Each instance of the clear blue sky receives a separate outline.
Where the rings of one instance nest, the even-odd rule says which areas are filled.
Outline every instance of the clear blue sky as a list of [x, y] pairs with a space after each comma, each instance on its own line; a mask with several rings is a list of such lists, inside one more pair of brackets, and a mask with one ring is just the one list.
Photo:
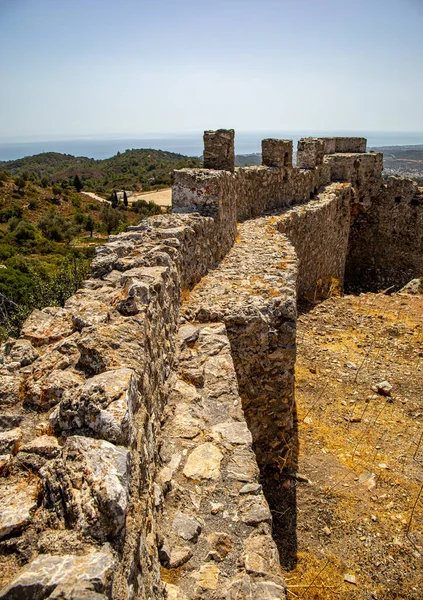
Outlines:
[[423, 0], [55, 0], [0, 0], [0, 138], [4, 140], [80, 136], [138, 135], [148, 133], [198, 131], [208, 128], [231, 127], [244, 131], [279, 130], [358, 130], [423, 131]]

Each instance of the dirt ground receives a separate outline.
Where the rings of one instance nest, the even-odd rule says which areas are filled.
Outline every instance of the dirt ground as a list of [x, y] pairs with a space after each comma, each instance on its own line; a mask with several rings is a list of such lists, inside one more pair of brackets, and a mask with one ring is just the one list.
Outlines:
[[[336, 297], [304, 310], [298, 321], [298, 354], [296, 372], [296, 399], [298, 418], [298, 436], [292, 447], [293, 470], [287, 472], [283, 481], [269, 480], [264, 486], [274, 516], [274, 528], [290, 599], [336, 599], [419, 600], [423, 598], [423, 359], [423, 295], [399, 295], [363, 294], [359, 296]], [[390, 386], [377, 386], [386, 380]]]

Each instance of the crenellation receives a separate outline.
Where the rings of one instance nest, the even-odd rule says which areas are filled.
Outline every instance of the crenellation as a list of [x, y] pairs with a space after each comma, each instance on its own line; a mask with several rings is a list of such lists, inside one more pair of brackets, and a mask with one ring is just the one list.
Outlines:
[[175, 171], [172, 213], [149, 218], [97, 249], [89, 279], [63, 306], [35, 310], [25, 322], [19, 340], [8, 340], [0, 353], [0, 549], [25, 548], [0, 573], [4, 586], [0, 598], [37, 597], [48, 599], [85, 597], [118, 600], [248, 598], [287, 599], [276, 548], [271, 536], [271, 514], [258, 477], [293, 467], [294, 402], [297, 302], [326, 297], [348, 287], [394, 287], [423, 274], [423, 196], [415, 183], [402, 178], [382, 179], [382, 154], [367, 152], [365, 138], [307, 138], [300, 140], [298, 166], [292, 167], [292, 141], [263, 139], [263, 166], [233, 168], [234, 130], [205, 133], [205, 168]]
[[216, 131], [205, 131], [203, 136], [204, 144], [204, 169], [210, 169], [221, 170], [233, 172], [235, 167], [235, 154], [234, 143], [235, 133], [233, 129], [228, 130], [224, 129], [220, 129]]
[[262, 165], [270, 167], [292, 167], [292, 163], [293, 147], [292, 140], [283, 140], [267, 138], [267, 139], [262, 140]]
[[297, 167], [301, 169], [312, 169], [322, 165], [323, 161], [325, 145], [322, 139], [314, 138], [309, 138], [303, 138], [298, 141], [297, 150]]

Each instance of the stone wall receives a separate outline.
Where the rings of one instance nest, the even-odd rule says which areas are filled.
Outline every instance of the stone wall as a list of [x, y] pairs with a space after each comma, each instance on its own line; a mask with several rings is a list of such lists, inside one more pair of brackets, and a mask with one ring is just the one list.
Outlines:
[[[153, 484], [157, 465], [157, 438], [175, 356], [175, 345], [181, 290], [199, 280], [216, 262], [230, 235], [225, 226], [217, 227], [214, 219], [194, 215], [168, 216], [150, 218], [121, 236], [112, 236], [110, 242], [99, 249], [92, 266], [92, 276], [78, 293], [67, 301], [64, 309], [50, 308], [34, 312], [24, 325], [20, 339], [6, 343], [2, 357], [0, 400], [2, 412], [0, 440], [1, 467], [0, 552], [6, 557], [17, 536], [25, 554], [15, 552], [2, 570], [4, 582], [13, 579], [0, 598], [31, 598], [40, 567], [47, 571], [37, 598], [54, 597], [57, 584], [54, 566], [57, 555], [63, 555], [69, 565], [79, 555], [78, 572], [69, 568], [63, 581], [67, 586], [91, 589], [96, 572], [90, 567], [93, 559], [105, 573], [95, 590], [115, 599], [162, 597], [157, 549]], [[23, 573], [13, 580], [21, 565], [29, 562]]]
[[365, 153], [365, 140], [348, 138], [309, 139], [301, 141], [302, 168], [291, 166], [291, 144], [285, 140], [265, 140], [263, 167], [232, 169], [233, 134], [206, 135], [211, 168], [176, 171], [173, 197], [175, 214], [152, 217], [98, 248], [91, 276], [65, 306], [35, 311], [24, 325], [19, 340], [7, 340], [0, 357], [0, 531], [0, 599], [76, 600], [82, 598], [123, 600], [161, 598], [284, 599], [285, 593], [270, 532], [271, 518], [258, 478], [258, 469], [282, 470], [289, 462], [289, 445], [294, 416], [293, 395], [297, 296], [326, 295], [343, 282], [348, 241], [347, 278], [364, 283], [372, 277], [384, 283], [422, 274], [421, 197], [413, 183], [392, 178], [385, 187], [381, 178], [381, 154]]
[[337, 293], [343, 289], [350, 225], [350, 217], [353, 195], [351, 184], [334, 184], [326, 187], [324, 191], [314, 200], [305, 205], [293, 208], [285, 213], [278, 223], [278, 231], [287, 235], [294, 247], [298, 258], [297, 292], [299, 297], [313, 300], [326, 297], [332, 293]]
[[375, 291], [390, 288], [399, 289], [414, 277], [423, 276], [423, 192], [417, 188], [417, 184], [407, 179], [396, 177], [389, 177], [386, 183], [372, 199], [371, 204], [367, 210], [358, 212], [353, 219], [350, 235], [348, 258], [346, 268], [346, 279], [351, 289], [363, 289]]

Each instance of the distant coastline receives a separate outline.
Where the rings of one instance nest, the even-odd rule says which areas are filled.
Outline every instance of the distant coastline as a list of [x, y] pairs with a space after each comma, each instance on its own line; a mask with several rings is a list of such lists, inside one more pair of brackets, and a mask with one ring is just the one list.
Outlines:
[[[98, 159], [108, 158], [127, 149], [140, 148], [148, 148], [164, 150], [190, 156], [201, 156], [203, 149], [202, 133], [163, 136], [128, 138], [92, 139], [84, 138], [78, 139], [19, 142], [0, 142], [0, 161], [13, 160], [45, 152], [56, 152]], [[392, 132], [315, 132], [311, 131], [297, 132], [236, 132], [236, 154], [249, 154], [261, 152], [260, 143], [264, 137], [272, 137], [292, 139], [295, 147], [298, 139], [312, 135], [316, 136], [349, 135], [366, 137], [368, 141], [368, 147], [382, 147], [423, 145], [423, 132], [410, 133]]]

